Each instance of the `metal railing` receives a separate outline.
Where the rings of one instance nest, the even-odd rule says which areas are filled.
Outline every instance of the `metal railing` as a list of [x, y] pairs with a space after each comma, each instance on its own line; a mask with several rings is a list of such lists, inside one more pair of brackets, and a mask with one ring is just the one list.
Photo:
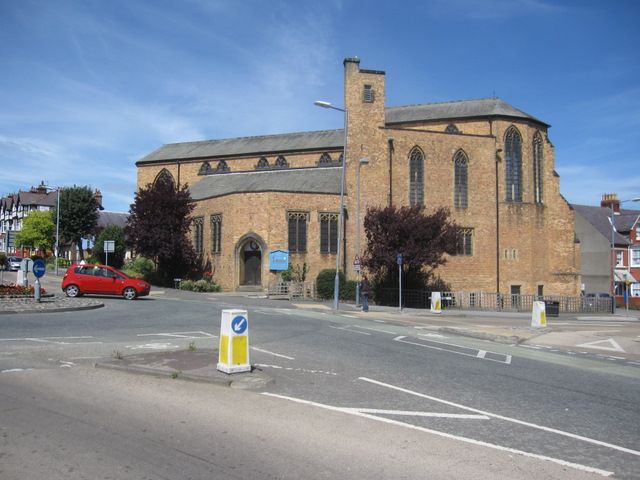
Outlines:
[[[612, 313], [612, 298], [576, 296], [555, 296], [519, 295], [477, 292], [460, 292], [441, 292], [441, 299], [442, 308], [447, 309], [472, 310], [507, 311], [531, 312], [534, 301], [544, 301], [549, 306], [557, 307], [559, 312], [572, 313]], [[430, 308], [431, 291], [423, 290], [403, 290], [402, 294], [403, 300], [403, 307], [410, 308]], [[379, 305], [398, 306], [399, 298], [398, 289], [391, 289], [387, 288], [376, 291], [375, 303]]]
[[315, 282], [276, 282], [274, 283], [270, 283], [268, 287], [268, 297], [276, 299], [278, 298], [282, 298], [290, 300], [299, 299], [315, 299], [316, 295]]

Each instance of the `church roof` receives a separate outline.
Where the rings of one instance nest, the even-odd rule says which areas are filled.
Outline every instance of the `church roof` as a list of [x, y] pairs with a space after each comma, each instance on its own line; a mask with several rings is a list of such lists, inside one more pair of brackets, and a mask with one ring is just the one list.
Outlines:
[[191, 185], [189, 189], [193, 200], [200, 200], [238, 193], [257, 192], [277, 192], [317, 194], [340, 194], [341, 167], [315, 167], [311, 168], [305, 168], [229, 173], [216, 174], [203, 177], [201, 180]]
[[[246, 137], [167, 144], [162, 146], [138, 161], [136, 165], [171, 160], [201, 159], [224, 156], [235, 156], [325, 150], [342, 148], [344, 141], [344, 129], [301, 132], [262, 136]], [[536, 122], [547, 127], [547, 124], [497, 98], [469, 100], [391, 107], [385, 107], [385, 121], [387, 125], [427, 121], [471, 119], [469, 118], [505, 117], [522, 119]]]
[[258, 153], [265, 154], [276, 152], [315, 150], [320, 150], [336, 148], [342, 148], [344, 132], [342, 128], [338, 130], [329, 130], [249, 137], [244, 137], [225, 139], [169, 144], [164, 145], [140, 160], [137, 164], [165, 160], [206, 158], [220, 156], [233, 156], [254, 154]]
[[387, 107], [385, 111], [385, 124], [392, 124], [412, 122], [440, 120], [451, 120], [484, 117], [510, 117], [534, 121], [548, 127], [549, 125], [530, 115], [516, 108], [499, 98], [489, 98], [414, 105], [391, 107]]

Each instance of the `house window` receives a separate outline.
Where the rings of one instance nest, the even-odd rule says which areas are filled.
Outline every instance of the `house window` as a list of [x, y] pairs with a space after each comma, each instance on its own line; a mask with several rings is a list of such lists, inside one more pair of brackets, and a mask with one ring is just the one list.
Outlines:
[[522, 202], [522, 170], [521, 137], [518, 131], [515, 127], [510, 127], [505, 134], [506, 166], [506, 202]]
[[636, 297], [640, 297], [640, 283], [632, 283], [630, 287], [630, 292], [631, 296]]
[[202, 255], [203, 251], [203, 233], [204, 217], [197, 217], [193, 219], [193, 229], [194, 227], [193, 234], [194, 234], [193, 241], [195, 253], [198, 255]]
[[454, 157], [454, 204], [456, 208], [467, 208], [468, 204], [468, 160], [466, 155], [463, 150], [459, 150]]
[[617, 251], [616, 254], [616, 266], [618, 266], [619, 267], [624, 266], [624, 252], [620, 251]]
[[363, 102], [366, 103], [373, 103], [374, 101], [374, 92], [372, 86], [373, 85], [364, 85], [363, 92]]
[[288, 226], [288, 248], [290, 253], [303, 253], [307, 251], [307, 225], [309, 217], [308, 212], [287, 212]]
[[410, 164], [410, 183], [409, 188], [410, 204], [411, 206], [424, 205], [424, 157], [421, 150], [417, 147], [414, 147], [411, 151], [409, 156]]
[[543, 141], [540, 132], [537, 132], [533, 141], [533, 174], [534, 202], [539, 204], [543, 202]]
[[221, 254], [221, 236], [222, 218], [222, 214], [215, 214], [210, 216], [211, 232], [211, 252], [214, 254]]
[[329, 213], [323, 212], [319, 214], [320, 230], [320, 253], [336, 253], [338, 245], [338, 237], [339, 213]]
[[640, 267], [640, 248], [634, 248], [632, 249], [631, 250], [631, 267]]
[[473, 237], [473, 229], [469, 228], [461, 228], [457, 230], [456, 241], [456, 249], [455, 256], [471, 256], [473, 253], [472, 243]]

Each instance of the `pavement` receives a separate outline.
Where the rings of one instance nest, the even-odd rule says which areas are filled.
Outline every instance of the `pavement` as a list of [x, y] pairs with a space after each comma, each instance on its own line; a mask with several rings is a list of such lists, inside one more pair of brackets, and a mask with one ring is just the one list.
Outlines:
[[[403, 324], [411, 324], [444, 334], [481, 339], [499, 343], [516, 345], [525, 344], [534, 348], [558, 348], [571, 353], [577, 348], [582, 354], [586, 350], [604, 357], [624, 353], [627, 360], [640, 363], [640, 312], [619, 310], [615, 315], [560, 314], [559, 318], [548, 318], [546, 328], [531, 328], [531, 313], [455, 310], [445, 310], [439, 315], [423, 309], [402, 309], [371, 305], [369, 312], [363, 312], [353, 304], [341, 303], [338, 315], [362, 318], [368, 317]], [[270, 380], [268, 376], [256, 369], [249, 373], [231, 376], [217, 370], [217, 352], [212, 350], [179, 350], [122, 356], [117, 354], [111, 358], [99, 361], [97, 367], [164, 376], [178, 379], [214, 383], [235, 388], [263, 388]], [[67, 298], [60, 290], [60, 278], [50, 274], [41, 280], [48, 293], [39, 303], [32, 298], [13, 298], [0, 300], [0, 314], [55, 312], [64, 312], [97, 308], [105, 305], [100, 297]], [[180, 290], [152, 288], [151, 295], [184, 300], [214, 297], [243, 296], [250, 302], [269, 302], [281, 308], [285, 305], [294, 309], [322, 311], [331, 311], [331, 304], [308, 301], [290, 302], [283, 300], [268, 300], [264, 294], [243, 292], [199, 293]]]

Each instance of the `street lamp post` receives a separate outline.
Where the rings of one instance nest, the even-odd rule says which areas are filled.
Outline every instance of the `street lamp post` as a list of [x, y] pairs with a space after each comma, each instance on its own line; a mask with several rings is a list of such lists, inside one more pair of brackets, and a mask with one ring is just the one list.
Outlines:
[[57, 197], [56, 220], [56, 239], [54, 251], [55, 259], [55, 275], [58, 276], [58, 267], [59, 245], [59, 235], [60, 213], [60, 187], [54, 188], [46, 186], [45, 188], [49, 191], [57, 191]]
[[[361, 255], [360, 248], [360, 170], [362, 165], [369, 164], [370, 159], [366, 157], [360, 159], [358, 163], [357, 170], [357, 181], [356, 206], [356, 254], [359, 259]], [[358, 281], [356, 285], [356, 305], [360, 305], [360, 271], [358, 268]]]
[[342, 234], [344, 219], [344, 194], [345, 172], [347, 157], [348, 110], [336, 107], [325, 101], [317, 101], [313, 103], [319, 107], [337, 110], [344, 113], [344, 135], [343, 152], [341, 170], [340, 201], [339, 221], [338, 230], [338, 239], [336, 261], [336, 269], [334, 287], [334, 296], [333, 309], [338, 311], [339, 305], [339, 273], [341, 252]]

